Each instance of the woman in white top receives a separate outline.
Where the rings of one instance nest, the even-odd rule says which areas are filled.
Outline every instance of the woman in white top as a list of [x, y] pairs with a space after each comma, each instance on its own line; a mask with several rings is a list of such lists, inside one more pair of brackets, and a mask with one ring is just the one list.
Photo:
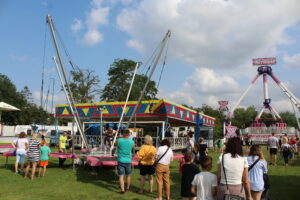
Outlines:
[[16, 175], [18, 172], [18, 163], [22, 164], [21, 165], [21, 171], [23, 172], [25, 160], [26, 160], [26, 153], [28, 149], [29, 143], [27, 139], [26, 140], [26, 136], [25, 132], [21, 132], [19, 135], [19, 138], [13, 141], [12, 145], [16, 150], [16, 154], [15, 171]]
[[[252, 200], [250, 189], [250, 183], [248, 175], [248, 165], [247, 158], [243, 157], [243, 152], [240, 139], [237, 137], [233, 137], [228, 140], [224, 153], [219, 157], [218, 164], [218, 168], [217, 175], [219, 184], [217, 198], [219, 200], [223, 200], [225, 194], [237, 195], [241, 197], [245, 197], [245, 192], [248, 200]], [[225, 172], [226, 176], [225, 177], [223, 167], [225, 168]], [[244, 190], [242, 189], [244, 185]]]
[[156, 154], [157, 158], [156, 175], [157, 184], [158, 196], [156, 200], [162, 200], [162, 196], [163, 192], [162, 193], [163, 188], [164, 188], [167, 200], [171, 199], [170, 198], [170, 176], [169, 178], [170, 171], [169, 166], [170, 164], [173, 160], [173, 152], [171, 148], [170, 147], [170, 142], [166, 139], [165, 139], [161, 141], [161, 145], [158, 149]]

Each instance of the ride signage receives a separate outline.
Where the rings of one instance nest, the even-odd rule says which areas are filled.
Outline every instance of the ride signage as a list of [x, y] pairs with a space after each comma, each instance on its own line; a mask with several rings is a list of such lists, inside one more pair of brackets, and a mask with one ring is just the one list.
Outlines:
[[252, 59], [253, 63], [253, 65], [261, 65], [259, 66], [266, 65], [275, 65], [276, 63], [276, 58], [274, 57], [272, 58], [258, 58]]
[[218, 101], [219, 106], [220, 104], [219, 111], [228, 111], [228, 106], [227, 108], [228, 102], [229, 101]]

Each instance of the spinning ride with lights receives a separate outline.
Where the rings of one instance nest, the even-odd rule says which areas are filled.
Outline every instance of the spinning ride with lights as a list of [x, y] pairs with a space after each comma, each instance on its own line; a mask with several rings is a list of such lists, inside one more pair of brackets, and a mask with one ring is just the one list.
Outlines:
[[[270, 65], [276, 65], [276, 58], [258, 58], [253, 60], [253, 66], [259, 66], [257, 70], [257, 74], [254, 78], [251, 83], [244, 92], [241, 96], [237, 102], [228, 113], [226, 119], [227, 117], [227, 124], [229, 124], [235, 110], [240, 104], [257, 80], [262, 74], [263, 80], [263, 86], [264, 100], [263, 105], [255, 119], [253, 124], [250, 126], [255, 130], [260, 130], [266, 128], [265, 120], [271, 120], [275, 122], [272, 127], [282, 131], [288, 127], [283, 121], [281, 117], [274, 107], [271, 106], [271, 100], [273, 100], [269, 97], [268, 84], [268, 76], [271, 77], [283, 92], [290, 100], [292, 104], [296, 116], [295, 105], [300, 112], [300, 102], [298, 98], [289, 90], [287, 88], [274, 74]], [[265, 110], [269, 110], [272, 115], [273, 119], [262, 119], [261, 116]], [[299, 122], [297, 117], [296, 118], [299, 129], [300, 127]]]

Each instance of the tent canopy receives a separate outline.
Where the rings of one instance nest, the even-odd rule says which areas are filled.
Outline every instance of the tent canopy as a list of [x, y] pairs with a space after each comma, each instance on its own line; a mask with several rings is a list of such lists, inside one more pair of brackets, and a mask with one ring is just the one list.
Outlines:
[[18, 111], [21, 110], [11, 105], [4, 102], [0, 102], [0, 111]]

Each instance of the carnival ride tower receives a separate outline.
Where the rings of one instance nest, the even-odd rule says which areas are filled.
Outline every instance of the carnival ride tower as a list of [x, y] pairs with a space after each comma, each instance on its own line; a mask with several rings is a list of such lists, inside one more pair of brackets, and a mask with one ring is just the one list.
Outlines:
[[[272, 78], [274, 81], [288, 98], [289, 98], [293, 106], [296, 106], [300, 112], [300, 102], [298, 98], [289, 90], [287, 88], [274, 74], [272, 71], [272, 67], [269, 65], [275, 65], [276, 63], [276, 58], [256, 58], [258, 59], [253, 59], [253, 65], [255, 66], [259, 66], [257, 70], [258, 73], [254, 78], [251, 83], [244, 92], [241, 96], [237, 102], [228, 113], [226, 118], [227, 118], [228, 123], [230, 124], [230, 119], [234, 117], [233, 116], [235, 110], [240, 104], [257, 80], [262, 74], [263, 78], [263, 84], [264, 100], [263, 105], [261, 109], [255, 119], [256, 121], [260, 118], [264, 111], [264, 110], [268, 109], [271, 113], [274, 120], [277, 121], [282, 121], [282, 120], [279, 114], [271, 105], [271, 98], [269, 97], [268, 84], [268, 76]], [[279, 125], [283, 125], [280, 122]], [[298, 124], [299, 126], [299, 122], [297, 120]]]

